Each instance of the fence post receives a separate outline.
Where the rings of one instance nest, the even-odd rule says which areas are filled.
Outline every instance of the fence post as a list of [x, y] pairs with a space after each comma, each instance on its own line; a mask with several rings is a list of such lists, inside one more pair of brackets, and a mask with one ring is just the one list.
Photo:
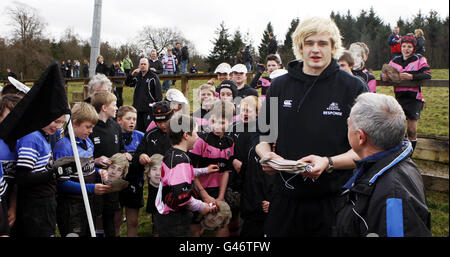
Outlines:
[[181, 77], [181, 90], [183, 94], [184, 94], [187, 99], [188, 97], [188, 79], [186, 75], [184, 74], [182, 74]]
[[89, 88], [88, 83], [89, 85], [89, 80], [85, 80], [83, 87], [84, 97], [85, 100], [89, 95]]

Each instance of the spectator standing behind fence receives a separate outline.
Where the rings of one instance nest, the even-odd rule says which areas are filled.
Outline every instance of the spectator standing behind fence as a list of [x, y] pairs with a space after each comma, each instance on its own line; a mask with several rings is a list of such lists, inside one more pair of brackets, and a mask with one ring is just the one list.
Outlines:
[[61, 73], [63, 77], [66, 77], [66, 64], [64, 60], [62, 60], [60, 66]]
[[[182, 50], [181, 52], [182, 44], [178, 42], [177, 42], [175, 46], [172, 50], [173, 56], [174, 54], [177, 60], [175, 72], [174, 72], [175, 74], [179, 74], [181, 70], [180, 66], [182, 62]], [[175, 85], [176, 80], [173, 80], [172, 83], [172, 85]]]
[[68, 59], [66, 63], [66, 76], [64, 77], [68, 78], [72, 78], [72, 71], [73, 67], [72, 63], [70, 59]]
[[141, 58], [139, 65], [139, 68], [134, 70], [130, 75], [128, 75], [124, 83], [129, 86], [135, 87], [133, 97], [133, 107], [135, 107], [137, 111], [137, 118], [136, 129], [140, 131], [145, 133], [146, 129], [152, 120], [152, 109], [151, 104], [162, 100], [162, 95], [160, 81], [156, 74], [149, 70], [149, 63], [147, 58]]
[[7, 75], [8, 76], [9, 76], [17, 79], [17, 75], [13, 72], [11, 72], [13, 71], [9, 68], [6, 69]]
[[130, 72], [133, 67], [133, 63], [128, 54], [127, 54], [123, 60], [123, 68], [126, 75], [129, 75]]
[[110, 72], [109, 73], [109, 68], [104, 60], [103, 56], [99, 55], [97, 58], [97, 62], [96, 71], [95, 69], [96, 74], [100, 73], [105, 75], [108, 76]]
[[399, 56], [403, 53], [401, 53], [400, 40], [400, 31], [399, 27], [395, 27], [393, 30], [393, 33], [389, 36], [388, 41], [388, 43], [390, 47], [391, 53], [391, 57], [392, 59], [397, 56]]
[[140, 63], [140, 59], [144, 57], [146, 57], [144, 52], [141, 52], [139, 56], [137, 58], [137, 63], [139, 64]]
[[187, 68], [189, 61], [189, 53], [188, 46], [186, 45], [181, 48], [181, 56], [182, 68], [182, 72], [183, 74], [187, 73]]
[[[123, 90], [123, 82], [121, 81], [116, 81], [114, 82], [116, 85], [114, 89], [114, 94], [116, 95], [117, 99], [117, 107], [120, 108], [123, 104], [123, 96], [122, 98]], [[113, 64], [113, 69], [111, 73], [111, 76], [126, 76], [125, 72], [121, 70], [119, 61], [115, 61]]]
[[269, 43], [267, 47], [267, 55], [274, 54], [278, 53], [277, 52], [277, 49], [278, 47], [276, 39], [273, 33], [271, 31], [269, 34], [269, 39], [270, 39]]
[[417, 42], [415, 53], [424, 56], [425, 52], [425, 42], [424, 33], [422, 29], [417, 29], [414, 31]]
[[[406, 80], [421, 81], [419, 80], [431, 79], [431, 75], [430, 68], [425, 57], [414, 53], [415, 47], [417, 42], [414, 37], [410, 35], [407, 35], [402, 37], [400, 42], [401, 46], [402, 55], [394, 58], [390, 61], [389, 65], [397, 69], [400, 74], [400, 78], [402, 81]], [[413, 150], [415, 149], [417, 142], [417, 127], [421, 112], [425, 101], [423, 98], [421, 87], [394, 87], [395, 96], [402, 107], [405, 113], [407, 121], [407, 135], [412, 144]], [[381, 72], [381, 77], [383, 81], [387, 81], [387, 76]]]
[[353, 150], [362, 160], [356, 161], [357, 169], [342, 189], [341, 201], [338, 201], [337, 228], [337, 236], [363, 237], [368, 236], [393, 237], [418, 237], [431, 236], [431, 217], [427, 207], [423, 181], [419, 169], [411, 159], [413, 151], [411, 144], [408, 140], [403, 140], [405, 128], [405, 115], [398, 103], [392, 96], [377, 94], [366, 93], [359, 96], [351, 110], [348, 122], [348, 140]]
[[246, 46], [242, 57], [244, 65], [246, 66], [248, 71], [251, 71], [252, 69], [253, 58], [250, 52], [250, 47], [248, 46]]
[[80, 74], [80, 64], [79, 60], [75, 59], [74, 61], [73, 68], [73, 77], [75, 78], [79, 78]]
[[[174, 74], [177, 68], [178, 60], [176, 56], [172, 53], [172, 49], [168, 49], [167, 52], [167, 53], [162, 59], [163, 68], [164, 72], [163, 74]], [[163, 85], [163, 91], [166, 91], [170, 89], [170, 81], [168, 80], [164, 80]]]
[[89, 63], [87, 59], [84, 59], [83, 64], [83, 69], [82, 67], [83, 72], [83, 76], [84, 78], [88, 78], [89, 76]]
[[158, 75], [163, 73], [163, 71], [164, 71], [162, 62], [158, 58], [157, 51], [154, 49], [153, 49], [150, 54], [149, 67], [151, 71]]

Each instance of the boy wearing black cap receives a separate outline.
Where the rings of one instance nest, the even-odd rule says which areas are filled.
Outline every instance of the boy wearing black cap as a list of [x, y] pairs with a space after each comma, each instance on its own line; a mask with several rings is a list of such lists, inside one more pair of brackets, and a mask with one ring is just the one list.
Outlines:
[[218, 87], [219, 99], [232, 102], [237, 95], [238, 94], [236, 85], [233, 81], [229, 80], [224, 80]]
[[[154, 104], [152, 110], [152, 116], [157, 126], [147, 132], [146, 132], [138, 147], [137, 148], [130, 165], [128, 177], [133, 176], [142, 178], [145, 168], [145, 166], [151, 163], [150, 155], [159, 154], [164, 155], [172, 145], [167, 136], [167, 129], [170, 118], [173, 116], [174, 110], [170, 106], [170, 102], [166, 101], [161, 101]], [[148, 205], [154, 205], [155, 199], [149, 193], [146, 209], [148, 213], [152, 208]], [[154, 217], [152, 217], [153, 223], [154, 225]]]

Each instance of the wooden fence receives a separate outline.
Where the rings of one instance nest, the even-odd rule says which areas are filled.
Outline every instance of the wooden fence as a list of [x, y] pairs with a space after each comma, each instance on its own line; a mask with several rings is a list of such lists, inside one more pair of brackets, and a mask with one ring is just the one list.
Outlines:
[[[160, 80], [181, 80], [181, 90], [187, 97], [188, 89], [188, 84], [189, 80], [208, 80], [212, 78], [217, 78], [216, 74], [210, 73], [206, 73], [202, 74], [190, 74], [168, 75], [158, 75]], [[415, 87], [419, 86], [428, 87], [449, 87], [449, 80], [426, 80], [418, 82], [414, 81], [401, 82], [401, 83], [386, 82], [381, 80], [377, 80], [377, 86], [394, 86]], [[88, 86], [89, 78], [66, 78], [65, 81], [66, 85], [70, 83], [75, 86], [77, 85], [84, 86], [84, 97], [86, 98], [88, 95]], [[126, 78], [124, 75], [120, 77], [107, 77], [113, 82], [124, 82]], [[21, 82], [31, 86], [35, 82], [36, 82], [35, 78], [30, 80], [24, 80]], [[251, 84], [250, 83], [255, 73], [247, 73], [247, 84]], [[1, 84], [10, 83], [7, 81], [0, 81]], [[117, 86], [122, 86], [121, 84], [117, 84], [113, 83]], [[66, 91], [67, 93], [67, 86]]]

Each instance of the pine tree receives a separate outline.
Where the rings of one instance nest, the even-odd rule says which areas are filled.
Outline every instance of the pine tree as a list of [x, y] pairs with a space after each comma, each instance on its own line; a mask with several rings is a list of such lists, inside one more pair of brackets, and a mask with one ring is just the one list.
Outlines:
[[230, 43], [230, 54], [233, 58], [236, 61], [232, 64], [236, 64], [240, 62], [237, 60], [241, 58], [238, 57], [242, 57], [239, 52], [241, 48], [245, 47], [245, 44], [244, 44], [241, 32], [240, 32], [238, 28], [234, 34], [233, 39]]
[[285, 66], [288, 62], [295, 59], [292, 46], [293, 46], [292, 35], [295, 30], [300, 22], [300, 18], [293, 18], [291, 22], [290, 26], [285, 36], [285, 39], [282, 46], [280, 48], [280, 56], [282, 61]]
[[219, 27], [215, 33], [219, 36], [213, 41], [214, 47], [213, 49], [207, 58], [207, 61], [209, 65], [209, 71], [214, 70], [217, 65], [223, 62], [227, 62], [230, 63], [231, 59], [231, 49], [230, 42], [229, 38], [230, 36], [224, 22], [222, 22]]
[[268, 45], [270, 41], [269, 34], [272, 33], [273, 33], [273, 28], [271, 23], [270, 21], [267, 25], [267, 26], [263, 33], [263, 38], [259, 47], [258, 47], [260, 59], [260, 62], [264, 63], [267, 56], [267, 51]]

